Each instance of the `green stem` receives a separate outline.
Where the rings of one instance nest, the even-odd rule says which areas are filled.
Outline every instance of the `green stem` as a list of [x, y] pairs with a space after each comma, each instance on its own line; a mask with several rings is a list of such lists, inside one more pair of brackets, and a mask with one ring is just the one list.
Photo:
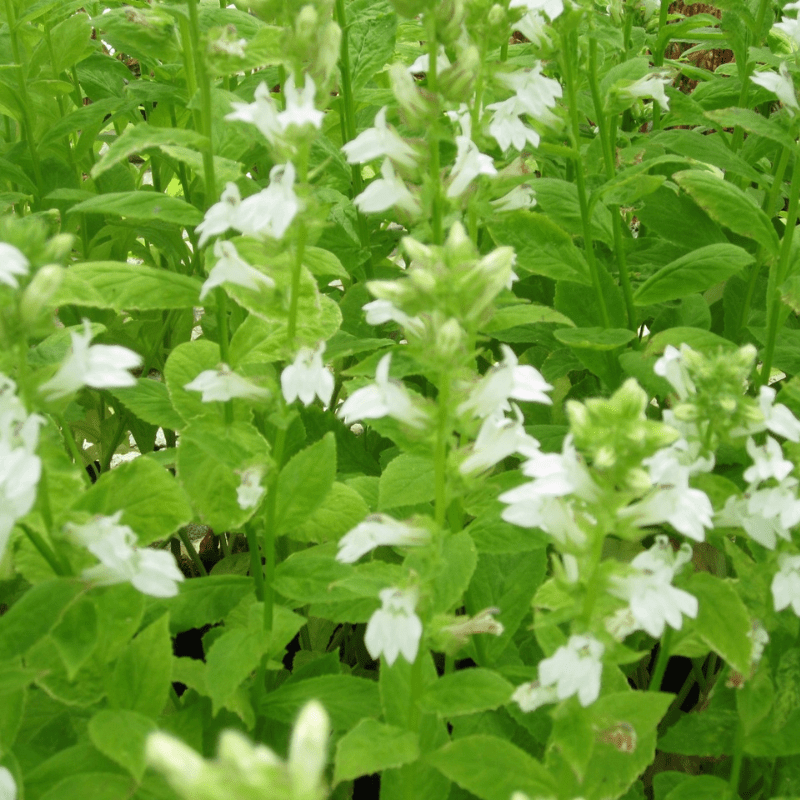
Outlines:
[[582, 221], [585, 253], [605, 329], [610, 327], [610, 319], [605, 298], [600, 280], [599, 267], [595, 257], [584, 170], [580, 155], [580, 124], [577, 94], [577, 80], [575, 59], [578, 53], [578, 45], [577, 32], [562, 33], [563, 72], [565, 76], [571, 125], [571, 132], [573, 149], [578, 155], [575, 161], [575, 175]]
[[740, 797], [738, 790], [740, 780], [743, 761], [744, 751], [743, 747], [744, 743], [744, 731], [740, 718], [736, 726], [733, 757], [731, 765], [731, 771], [729, 779], [730, 796], [734, 798]]
[[201, 91], [201, 131], [207, 140], [203, 153], [204, 180], [206, 192], [205, 202], [208, 206], [217, 196], [216, 182], [214, 168], [212, 134], [212, 113], [211, 88], [201, 47], [201, 43], [197, 7], [198, 0], [188, 0], [189, 22], [189, 32], [193, 55], [192, 61], [194, 69], [195, 81]]
[[180, 528], [178, 531], [178, 535], [182, 543], [186, 549], [189, 556], [201, 576], [208, 576], [208, 573], [205, 567], [188, 535], [186, 528]]
[[[218, 287], [215, 291], [219, 345], [221, 361], [225, 364], [229, 364], [229, 333], [227, 303], [227, 296], [222, 288]], [[229, 400], [224, 403], [224, 418], [226, 424], [230, 424], [233, 420], [233, 407], [232, 400]]]
[[23, 523], [17, 523], [24, 532], [35, 547], [53, 570], [56, 575], [62, 576], [71, 574], [69, 568], [65, 570], [64, 566], [42, 536], [31, 527]]
[[305, 250], [306, 234], [306, 228], [302, 219], [298, 224], [294, 252], [295, 256], [292, 271], [292, 276], [290, 301], [287, 330], [288, 347], [293, 351], [295, 341], [302, 269]]
[[261, 562], [261, 553], [257, 534], [250, 522], [245, 527], [245, 534], [247, 539], [250, 556], [250, 571], [254, 581], [255, 587], [255, 593], [258, 601], [264, 602], [264, 577], [263, 566]]
[[672, 635], [672, 628], [666, 627], [663, 635], [661, 641], [655, 667], [648, 687], [648, 691], [660, 691], [660, 689], [670, 656], [670, 652]]
[[264, 597], [264, 629], [267, 634], [271, 635], [273, 624], [274, 591], [273, 587], [275, 566], [275, 533], [277, 510], [277, 490], [286, 440], [286, 429], [282, 427], [277, 430], [273, 453], [275, 469], [268, 486], [265, 514], [265, 525], [263, 533], [263, 549], [265, 560], [264, 570], [265, 574]]
[[441, 383], [437, 400], [438, 420], [434, 458], [435, 478], [435, 520], [438, 527], [444, 531], [446, 524], [447, 500], [447, 445], [450, 427], [450, 373], [444, 372], [441, 377]]
[[[442, 200], [441, 173], [439, 147], [438, 114], [428, 131], [428, 140], [430, 159], [430, 170], [433, 181], [433, 192], [431, 214], [432, 242], [436, 245], [441, 245], [443, 241], [442, 216]], [[436, 96], [438, 81], [437, 69], [438, 45], [436, 33], [436, 22], [434, 13], [426, 13], [429, 63], [427, 75], [427, 88], [432, 98]]]
[[423, 653], [419, 651], [416, 658], [411, 666], [409, 688], [408, 729], [415, 733], [419, 731], [420, 717], [419, 700], [422, 693], [422, 663]]
[[785, 228], [778, 260], [770, 265], [767, 294], [767, 339], [760, 376], [760, 385], [766, 385], [769, 379], [778, 331], [781, 302], [779, 288], [787, 278], [793, 238], [797, 223], [798, 203], [800, 196], [800, 156], [795, 155], [790, 187], [789, 201]]
[[91, 486], [91, 480], [86, 470], [86, 465], [83, 457], [78, 447], [71, 429], [65, 419], [60, 415], [54, 415], [57, 425], [61, 428], [65, 443], [69, 452], [80, 471], [83, 479], [86, 484]]
[[[660, 4], [659, 22], [656, 40], [656, 48], [652, 55], [653, 64], [657, 67], [663, 66], [664, 58], [664, 54], [668, 38], [663, 36], [664, 30], [667, 24], [667, 18], [670, 3], [666, 0]], [[653, 99], [653, 129], [656, 130], [661, 127], [661, 110], [659, 102]]]

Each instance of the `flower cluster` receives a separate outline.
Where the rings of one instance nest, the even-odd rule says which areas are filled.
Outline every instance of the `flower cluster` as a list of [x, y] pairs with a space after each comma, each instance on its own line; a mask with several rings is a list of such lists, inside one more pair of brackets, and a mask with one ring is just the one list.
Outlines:
[[379, 595], [383, 606], [374, 612], [368, 622], [364, 640], [366, 648], [374, 660], [383, 656], [387, 665], [391, 666], [400, 654], [410, 663], [415, 662], [423, 629], [422, 622], [415, 612], [418, 598], [416, 589], [401, 589], [393, 586], [382, 590]]
[[157, 597], [172, 597], [178, 593], [178, 583], [185, 579], [171, 554], [165, 551], [135, 547], [137, 536], [129, 526], [119, 524], [122, 512], [120, 511], [111, 516], [99, 516], [82, 525], [70, 524], [66, 525], [68, 534], [98, 558], [100, 563], [83, 571], [82, 576], [87, 580], [98, 585], [110, 585], [129, 582], [141, 593]]

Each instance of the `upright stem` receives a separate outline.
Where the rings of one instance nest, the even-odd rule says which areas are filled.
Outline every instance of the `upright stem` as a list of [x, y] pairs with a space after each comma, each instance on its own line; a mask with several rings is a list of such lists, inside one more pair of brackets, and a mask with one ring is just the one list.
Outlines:
[[[666, 0], [661, 3], [659, 17], [659, 22], [656, 41], [657, 45], [652, 57], [654, 66], [659, 67], [663, 65], [665, 48], [667, 39], [662, 37], [667, 21], [668, 12], [670, 3]], [[660, 105], [657, 100], [653, 100], [653, 130], [661, 128], [661, 110]]]
[[264, 601], [264, 629], [266, 634], [271, 635], [273, 624], [275, 553], [275, 533], [277, 506], [277, 489], [286, 438], [286, 428], [278, 428], [273, 453], [275, 471], [269, 483], [265, 514], [265, 525], [263, 535], [263, 547], [265, 560], [263, 593]]
[[593, 240], [583, 164], [580, 159], [580, 124], [577, 94], [577, 78], [575, 64], [578, 48], [577, 34], [573, 31], [562, 35], [563, 64], [567, 90], [573, 148], [577, 156], [575, 160], [575, 176], [582, 221], [585, 253], [605, 329], [611, 326], [606, 302], [599, 276], [599, 269], [594, 253]]
[[648, 687], [648, 691], [659, 691], [661, 686], [668, 662], [669, 661], [672, 635], [672, 628], [666, 627], [663, 635], [661, 641], [655, 667]]
[[[227, 297], [222, 287], [217, 287], [215, 292], [219, 345], [221, 361], [225, 364], [229, 364], [229, 336], [227, 302]], [[226, 424], [230, 424], [233, 420], [233, 409], [232, 400], [227, 400], [224, 405], [224, 414]]]
[[438, 420], [434, 458], [435, 476], [435, 520], [439, 529], [444, 530], [446, 523], [447, 501], [447, 443], [449, 434], [450, 418], [449, 412], [450, 400], [450, 375], [446, 372], [442, 374], [437, 401], [438, 411]]
[[[430, 159], [430, 169], [433, 180], [433, 192], [431, 214], [432, 240], [433, 244], [440, 245], [443, 241], [442, 218], [442, 199], [439, 148], [439, 134], [438, 127], [439, 123], [438, 116], [428, 131], [428, 140]], [[437, 62], [438, 52], [438, 45], [436, 33], [436, 22], [434, 14], [429, 12], [425, 14], [427, 27], [429, 63], [427, 77], [427, 88], [431, 95], [436, 96], [438, 81], [438, 66]]]
[[769, 379], [778, 331], [778, 324], [781, 301], [779, 288], [787, 277], [793, 237], [797, 223], [798, 211], [798, 201], [800, 197], [800, 157], [795, 155], [790, 187], [789, 201], [786, 219], [786, 224], [778, 261], [770, 265], [767, 293], [767, 339], [760, 376], [760, 385], [766, 385]]
[[298, 224], [294, 252], [294, 257], [287, 331], [288, 346], [293, 351], [295, 341], [302, 269], [305, 248], [306, 234], [306, 226], [301, 220]]

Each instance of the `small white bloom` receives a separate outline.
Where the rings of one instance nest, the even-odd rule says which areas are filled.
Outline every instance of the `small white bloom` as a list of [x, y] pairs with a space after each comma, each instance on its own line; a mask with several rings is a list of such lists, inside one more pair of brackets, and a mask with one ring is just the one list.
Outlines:
[[404, 547], [425, 545], [430, 542], [430, 532], [423, 528], [414, 527], [398, 521], [384, 514], [374, 514], [369, 516], [346, 534], [339, 541], [336, 559], [343, 563], [353, 563], [367, 553], [380, 546], [395, 546]]
[[376, 114], [374, 127], [368, 129], [364, 131], [351, 141], [342, 146], [342, 150], [346, 155], [348, 163], [364, 163], [379, 158], [387, 157], [399, 164], [409, 167], [416, 166], [416, 152], [394, 130], [389, 128], [386, 122], [386, 105]]
[[287, 765], [295, 797], [300, 798], [321, 797], [328, 793], [321, 790], [324, 778], [324, 770], [327, 760], [327, 746], [331, 731], [330, 719], [323, 705], [315, 700], [310, 700], [301, 710], [293, 728], [288, 751]]
[[237, 489], [237, 502], [241, 509], [245, 510], [257, 507], [265, 493], [265, 488], [260, 484], [264, 474], [264, 470], [260, 467], [254, 466], [239, 472], [240, 478], [240, 485]]
[[480, 175], [487, 175], [492, 176], [498, 173], [494, 166], [492, 157], [480, 152], [476, 144], [469, 138], [465, 136], [456, 136], [457, 153], [455, 162], [451, 172], [452, 181], [446, 192], [447, 197], [452, 198], [459, 197], [474, 179]]
[[537, 450], [521, 451], [528, 459], [522, 466], [523, 474], [534, 479], [535, 493], [545, 496], [565, 496], [570, 494], [585, 500], [594, 500], [597, 495], [597, 488], [585, 463], [578, 453], [574, 446], [572, 434], [568, 434], [564, 440], [561, 454], [551, 453], [542, 453]]
[[634, 100], [641, 98], [651, 98], [657, 101], [664, 110], [669, 110], [669, 100], [665, 93], [665, 87], [671, 83], [670, 79], [664, 76], [660, 73], [655, 72], [649, 74], [625, 87], [620, 89], [619, 92], [622, 97]]
[[344, 420], [347, 426], [358, 420], [380, 418], [386, 416], [391, 416], [412, 427], [421, 428], [425, 426], [428, 416], [415, 404], [410, 395], [401, 382], [393, 380], [389, 376], [391, 353], [387, 353], [377, 364], [375, 383], [356, 390], [342, 405], [336, 414]]
[[237, 185], [232, 182], [228, 182], [221, 196], [220, 201], [211, 206], [205, 213], [203, 222], [196, 227], [195, 232], [201, 235], [197, 244], [202, 247], [211, 236], [217, 235], [225, 232], [232, 227], [236, 227], [236, 220], [241, 200], [241, 196]]
[[415, 612], [417, 597], [416, 589], [387, 588], [378, 593], [382, 602], [382, 607], [374, 612], [368, 622], [364, 640], [366, 648], [373, 659], [377, 659], [382, 655], [390, 667], [401, 653], [408, 663], [413, 663], [416, 659], [423, 628], [421, 621]]
[[510, 0], [509, 9], [521, 8], [527, 11], [514, 27], [535, 44], [539, 43], [542, 37], [546, 23], [544, 13], [552, 21], [562, 13], [563, 9], [562, 0]]
[[494, 366], [475, 386], [471, 392], [469, 398], [458, 406], [458, 413], [464, 415], [469, 414], [480, 417], [485, 417], [498, 412], [510, 410], [509, 399], [547, 404], [552, 404], [552, 400], [544, 393], [552, 388], [534, 367], [527, 365], [520, 366], [513, 350], [505, 344], [500, 344], [504, 357], [503, 362]]
[[300, 201], [293, 189], [296, 173], [294, 165], [290, 162], [273, 166], [270, 172], [270, 183], [268, 187], [242, 201], [236, 212], [233, 226], [243, 234], [255, 237], [267, 236], [274, 239], [281, 239], [300, 209]]
[[542, 686], [538, 680], [526, 683], [518, 687], [510, 698], [519, 705], [520, 709], [524, 712], [529, 713], [534, 711], [543, 705], [558, 702], [558, 694], [556, 685]]
[[559, 121], [550, 109], [554, 107], [557, 99], [562, 97], [563, 91], [561, 85], [556, 80], [543, 76], [541, 63], [537, 62], [531, 70], [525, 71], [516, 71], [498, 76], [499, 80], [506, 86], [515, 92], [515, 108], [517, 115], [526, 114], [536, 121], [548, 125], [554, 125]]
[[760, 409], [764, 417], [764, 424], [768, 430], [793, 442], [800, 442], [800, 423], [788, 407], [782, 404], [774, 405], [776, 390], [769, 386], [761, 386], [758, 400]]
[[500, 413], [491, 415], [484, 420], [472, 449], [472, 453], [462, 463], [459, 469], [462, 474], [486, 470], [514, 453], [538, 449], [539, 442], [525, 432], [523, 425], [523, 417], [518, 407], [512, 403], [515, 419], [506, 418]]
[[325, 366], [322, 357], [325, 350], [325, 342], [321, 342], [315, 349], [301, 348], [298, 353], [293, 363], [284, 368], [281, 377], [282, 392], [287, 403], [292, 403], [298, 397], [306, 407], [313, 402], [315, 396], [319, 398], [325, 406], [329, 405], [334, 387], [334, 376]]
[[16, 800], [17, 796], [17, 786], [14, 778], [11, 772], [6, 767], [0, 766], [0, 800]]
[[314, 103], [316, 88], [314, 81], [310, 75], [305, 76], [303, 89], [296, 90], [294, 75], [290, 75], [286, 81], [283, 89], [287, 107], [276, 116], [283, 132], [293, 125], [299, 126], [310, 125], [317, 129], [321, 128], [325, 113], [315, 108]]
[[403, 327], [409, 332], [420, 335], [424, 332], [424, 322], [418, 317], [410, 317], [395, 306], [391, 301], [383, 299], [377, 299], [366, 304], [361, 309], [366, 312], [366, 320], [369, 325], [376, 326], [391, 321], [395, 322]]
[[202, 402], [226, 401], [236, 398], [244, 398], [252, 400], [267, 399], [270, 394], [268, 390], [256, 385], [232, 371], [227, 364], [221, 363], [216, 370], [205, 370], [192, 381], [184, 386], [185, 390], [202, 392]]
[[128, 370], [141, 366], [142, 359], [138, 354], [127, 348], [115, 345], [90, 345], [92, 337], [91, 326], [88, 320], [84, 319], [83, 324], [84, 329], [83, 334], [71, 330], [72, 350], [61, 366], [55, 376], [41, 386], [41, 391], [46, 392], [50, 401], [71, 394], [84, 386], [99, 389], [132, 386], [136, 384], [136, 379]]
[[394, 207], [399, 208], [415, 215], [420, 213], [420, 206], [416, 199], [401, 179], [397, 177], [392, 166], [390, 159], [385, 158], [381, 167], [381, 178], [372, 181], [354, 200], [356, 207], [363, 213], [379, 213]]
[[779, 561], [780, 568], [774, 577], [771, 586], [771, 590], [774, 601], [775, 610], [780, 611], [791, 605], [796, 615], [800, 616], [800, 556], [791, 556], [787, 554], [780, 554]]
[[783, 104], [791, 109], [796, 110], [800, 109], [792, 79], [788, 71], [788, 68], [785, 62], [781, 62], [778, 73], [767, 71], [763, 71], [757, 72], [751, 76], [751, 80], [755, 83], [774, 93]]
[[682, 345], [680, 351], [671, 345], [667, 345], [661, 358], [657, 360], [654, 366], [654, 372], [668, 381], [676, 392], [681, 400], [685, 400], [688, 396], [696, 391], [693, 383], [688, 374], [682, 354], [687, 345]]
[[458, 621], [448, 626], [443, 627], [442, 631], [454, 637], [461, 646], [466, 643], [469, 636], [480, 634], [490, 634], [498, 637], [504, 635], [504, 626], [494, 617], [501, 612], [499, 608], [491, 607], [481, 611], [473, 617], [458, 617]]
[[281, 125], [278, 120], [278, 108], [266, 84], [262, 81], [256, 89], [254, 102], [250, 104], [236, 102], [232, 103], [234, 111], [225, 116], [225, 120], [240, 121], [254, 124], [270, 143], [274, 143], [281, 132]]
[[[418, 57], [407, 69], [408, 73], [413, 75], [428, 72], [430, 63], [429, 54], [426, 52]], [[437, 53], [436, 62], [437, 72], [441, 73], [445, 69], [452, 65], [445, 51], [444, 46], [440, 45], [439, 49]]]
[[527, 185], [519, 185], [501, 197], [490, 202], [498, 213], [530, 208], [536, 205], [535, 195], [533, 189]]
[[227, 282], [256, 291], [262, 285], [271, 288], [275, 287], [275, 282], [268, 276], [251, 266], [240, 257], [235, 247], [231, 242], [219, 240], [214, 245], [213, 252], [217, 260], [202, 287], [199, 299], [202, 301], [212, 289]]
[[793, 468], [792, 462], [783, 458], [783, 452], [779, 443], [771, 437], [767, 437], [765, 446], [757, 446], [751, 436], [747, 438], [747, 451], [754, 463], [744, 473], [744, 478], [752, 485], [768, 480], [772, 478], [780, 482], [790, 474]]
[[563, 546], [570, 543], [579, 548], [583, 548], [586, 543], [586, 535], [577, 522], [573, 506], [570, 501], [563, 498], [544, 495], [537, 491], [536, 482], [529, 482], [506, 492], [500, 495], [499, 500], [509, 506], [500, 513], [503, 520], [521, 527], [532, 528], [538, 527], [551, 536]]
[[3, 283], [13, 288], [18, 288], [17, 276], [26, 275], [30, 267], [30, 263], [23, 253], [14, 246], [8, 243], [0, 242], [0, 283]]
[[780, 23], [776, 23], [773, 27], [783, 31], [792, 40], [800, 47], [800, 20], [794, 19], [789, 17], [783, 16]]
[[528, 142], [534, 148], [539, 146], [540, 136], [538, 132], [524, 123], [520, 117], [524, 111], [515, 96], [504, 101], [488, 105], [487, 109], [494, 112], [489, 125], [489, 132], [504, 152], [511, 146], [518, 151], [522, 151]]

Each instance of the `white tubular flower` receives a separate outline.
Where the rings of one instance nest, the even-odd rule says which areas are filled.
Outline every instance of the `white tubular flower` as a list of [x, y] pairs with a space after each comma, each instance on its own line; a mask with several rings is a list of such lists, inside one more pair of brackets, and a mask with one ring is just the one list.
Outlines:
[[764, 418], [764, 424], [768, 430], [793, 442], [800, 442], [800, 423], [788, 407], [782, 404], [775, 405], [776, 390], [769, 386], [761, 386], [758, 400], [759, 406]]
[[266, 84], [262, 81], [256, 89], [254, 102], [250, 104], [236, 102], [232, 103], [234, 111], [225, 116], [226, 120], [247, 122], [256, 126], [269, 143], [274, 143], [281, 132], [281, 125], [278, 120], [278, 108]]
[[381, 178], [372, 181], [354, 200], [355, 205], [363, 213], [379, 213], [394, 207], [404, 210], [413, 215], [419, 214], [421, 210], [418, 202], [402, 180], [397, 177], [392, 166], [390, 159], [385, 158], [381, 167]]
[[458, 469], [464, 474], [488, 469], [512, 454], [524, 451], [538, 450], [539, 442], [525, 432], [523, 425], [523, 417], [518, 407], [512, 403], [515, 419], [506, 418], [501, 414], [491, 415], [484, 420], [472, 449], [472, 453], [462, 463]]
[[0, 242], [0, 283], [3, 283], [13, 288], [18, 288], [17, 276], [27, 275], [30, 267], [30, 263], [23, 253], [14, 246], [8, 243]]
[[281, 239], [296, 215], [300, 208], [300, 201], [293, 189], [296, 173], [294, 165], [290, 162], [273, 166], [270, 172], [270, 183], [268, 187], [242, 201], [236, 212], [233, 226], [243, 234], [258, 237], [267, 236], [274, 239]]
[[207, 279], [203, 284], [199, 298], [202, 301], [212, 289], [227, 282], [256, 291], [262, 285], [273, 289], [276, 283], [268, 276], [251, 266], [240, 257], [235, 247], [231, 242], [218, 240], [214, 245], [213, 252], [217, 260], [214, 266], [210, 271]]
[[412, 427], [421, 428], [425, 426], [427, 418], [424, 412], [416, 406], [410, 395], [401, 382], [393, 380], [389, 377], [391, 353], [388, 353], [380, 360], [376, 369], [376, 378], [374, 383], [357, 390], [344, 402], [337, 412], [337, 416], [341, 417], [347, 426], [358, 420], [379, 418], [390, 416]]
[[129, 526], [119, 524], [121, 511], [109, 517], [100, 517], [83, 525], [68, 525], [66, 530], [101, 561], [97, 566], [85, 569], [82, 574], [84, 578], [98, 585], [110, 585], [129, 582], [139, 591], [150, 596], [167, 598], [178, 594], [177, 584], [185, 579], [171, 554], [165, 551], [134, 547], [137, 537]]
[[314, 101], [316, 89], [314, 81], [310, 75], [305, 76], [303, 89], [296, 90], [294, 75], [290, 75], [285, 84], [283, 90], [286, 101], [286, 108], [277, 114], [277, 120], [282, 130], [286, 131], [292, 125], [300, 126], [308, 125], [320, 130], [325, 113], [315, 108]]
[[521, 8], [527, 11], [514, 27], [535, 44], [539, 43], [542, 37], [546, 23], [543, 13], [552, 21], [562, 13], [563, 7], [561, 0], [510, 0], [509, 9]]
[[17, 796], [17, 786], [14, 778], [11, 772], [5, 767], [0, 766], [0, 800], [16, 800]]
[[307, 703], [300, 712], [293, 728], [288, 751], [287, 765], [295, 798], [313, 798], [323, 796], [321, 790], [324, 780], [324, 770], [327, 760], [327, 747], [331, 729], [330, 719], [324, 707], [316, 699]]
[[334, 389], [334, 376], [325, 366], [322, 357], [325, 350], [325, 342], [321, 342], [315, 349], [301, 348], [292, 364], [288, 365], [281, 374], [281, 384], [284, 397], [287, 403], [292, 403], [298, 397], [305, 406], [311, 405], [316, 395], [322, 402], [324, 406], [328, 406]]
[[631, 100], [635, 100], [641, 98], [651, 98], [657, 101], [664, 110], [669, 110], [669, 100], [665, 93], [665, 87], [671, 83], [670, 79], [659, 73], [651, 73], [619, 90], [620, 95]]
[[550, 109], [554, 107], [557, 99], [562, 97], [563, 91], [558, 81], [541, 75], [541, 63], [537, 63], [530, 71], [517, 71], [498, 76], [500, 81], [515, 92], [516, 108], [517, 114], [528, 114], [531, 118], [548, 125], [556, 124], [558, 119]]
[[544, 496], [565, 496], [571, 494], [585, 500], [593, 500], [597, 495], [597, 488], [586, 465], [574, 447], [572, 434], [568, 434], [564, 440], [561, 454], [551, 453], [542, 453], [537, 450], [521, 451], [528, 459], [522, 466], [523, 474], [534, 479], [535, 493]]
[[[413, 75], [428, 72], [430, 63], [429, 54], [426, 52], [418, 57], [406, 70]], [[437, 54], [436, 61], [437, 73], [440, 73], [452, 65], [446, 54], [444, 46], [440, 45]]]
[[374, 127], [364, 131], [351, 141], [345, 144], [342, 149], [347, 158], [348, 163], [364, 163], [379, 158], [387, 157], [396, 163], [409, 167], [416, 166], [416, 152], [395, 131], [387, 126], [386, 119], [387, 108], [383, 106], [377, 114]]
[[71, 394], [84, 386], [100, 389], [131, 386], [136, 385], [136, 379], [128, 370], [138, 367], [142, 364], [142, 357], [128, 348], [115, 345], [90, 345], [92, 335], [89, 320], [83, 319], [84, 333], [70, 332], [72, 351], [61, 366], [55, 376], [41, 386], [40, 390], [46, 393], [49, 400], [61, 398]]
[[660, 638], [666, 624], [679, 631], [682, 626], [682, 613], [695, 619], [698, 611], [698, 601], [693, 595], [671, 585], [674, 576], [684, 564], [690, 562], [692, 555], [691, 547], [684, 543], [677, 555], [673, 552], [668, 537], [659, 534], [653, 547], [637, 555], [630, 565], [637, 572], [624, 578], [617, 576], [612, 579], [612, 586], [609, 590], [612, 595], [629, 602], [629, 607], [637, 629], [642, 629], [655, 638]]
[[405, 328], [407, 332], [417, 335], [424, 333], [424, 322], [418, 317], [410, 317], [395, 306], [391, 301], [383, 299], [377, 299], [366, 304], [361, 309], [366, 312], [366, 320], [369, 325], [376, 326], [391, 321], [395, 322]]
[[601, 683], [602, 667], [602, 657], [605, 649], [602, 643], [590, 635], [572, 635], [565, 646], [560, 647], [552, 656], [539, 663], [539, 680], [519, 687], [512, 697], [520, 706], [523, 711], [531, 711], [543, 704], [566, 699], [577, 694], [580, 703], [584, 708], [594, 702], [599, 695]]
[[491, 607], [481, 611], [473, 617], [458, 617], [458, 621], [448, 626], [443, 627], [442, 631], [454, 637], [461, 647], [467, 642], [469, 636], [480, 634], [488, 634], [496, 636], [502, 636], [505, 630], [503, 624], [494, 618], [501, 612], [499, 608]]
[[780, 568], [774, 577], [771, 586], [775, 610], [780, 611], [791, 605], [792, 609], [796, 615], [800, 617], [800, 556], [791, 556], [787, 554], [780, 554], [779, 561]]
[[[783, 31], [792, 40], [800, 47], [800, 20], [784, 16], [783, 16], [780, 23], [775, 23], [773, 27]], [[787, 8], [783, 10], [788, 10], [788, 6]]]
[[682, 358], [682, 354], [687, 345], [681, 345], [680, 351], [671, 345], [667, 345], [661, 358], [657, 360], [654, 366], [655, 374], [665, 378], [671, 385], [681, 400], [685, 400], [689, 395], [696, 392], [695, 386], [689, 376]]
[[261, 467], [254, 466], [239, 472], [241, 484], [237, 489], [237, 503], [242, 510], [245, 510], [257, 507], [265, 493], [265, 489], [261, 484], [264, 475], [264, 471]]
[[791, 542], [791, 528], [800, 523], [800, 505], [796, 493], [797, 481], [788, 477], [776, 487], [748, 492], [742, 497], [730, 496], [722, 510], [717, 513], [717, 523], [722, 526], [743, 528], [749, 537], [766, 548], [774, 550], [778, 537]]
[[415, 612], [417, 593], [414, 589], [387, 588], [381, 591], [379, 595], [383, 606], [374, 612], [368, 622], [364, 640], [366, 647], [373, 660], [383, 656], [387, 665], [391, 666], [400, 654], [410, 663], [415, 662], [423, 629], [422, 623]]
[[474, 179], [480, 175], [488, 175], [492, 176], [498, 174], [491, 156], [480, 153], [476, 144], [469, 138], [465, 136], [456, 136], [457, 153], [456, 160], [451, 172], [452, 181], [446, 192], [447, 197], [452, 199], [460, 196]]
[[221, 363], [216, 370], [205, 370], [192, 381], [184, 386], [185, 390], [202, 392], [202, 402], [211, 402], [218, 401], [225, 402], [234, 398], [240, 398], [252, 400], [259, 400], [268, 398], [270, 394], [268, 390], [256, 385], [232, 371], [227, 364]]
[[346, 534], [339, 540], [336, 560], [343, 563], [353, 563], [367, 553], [380, 546], [397, 546], [401, 547], [422, 546], [430, 542], [430, 532], [423, 528], [413, 527], [383, 514], [374, 514], [369, 516]]
[[541, 138], [537, 131], [524, 124], [520, 117], [523, 112], [519, 105], [516, 97], [512, 97], [504, 101], [488, 105], [487, 110], [495, 111], [489, 125], [489, 132], [504, 152], [512, 145], [516, 151], [522, 151], [528, 142], [533, 148], [538, 147]]
[[552, 400], [544, 393], [553, 388], [534, 367], [527, 365], [519, 366], [517, 358], [512, 349], [504, 344], [500, 344], [504, 357], [503, 362], [494, 366], [474, 387], [468, 399], [460, 404], [457, 410], [459, 414], [486, 417], [497, 412], [510, 410], [509, 399], [547, 404], [552, 404]]
[[779, 443], [771, 437], [767, 437], [765, 446], [757, 446], [750, 436], [746, 445], [748, 453], [754, 462], [744, 473], [744, 477], [751, 486], [773, 478], [779, 482], [788, 476], [793, 468], [792, 462], [783, 458], [783, 452]]
[[232, 227], [236, 227], [236, 221], [239, 207], [241, 203], [241, 196], [237, 185], [232, 182], [228, 182], [221, 196], [220, 201], [213, 205], [206, 211], [203, 222], [196, 227], [195, 232], [201, 235], [197, 244], [202, 247], [211, 236], [217, 235], [225, 232]]
[[536, 482], [529, 482], [500, 495], [499, 500], [509, 506], [502, 511], [501, 516], [504, 521], [526, 528], [539, 528], [551, 536], [563, 546], [569, 543], [581, 549], [586, 545], [586, 535], [576, 521], [573, 507], [569, 501], [563, 498], [544, 495], [537, 490]]
[[755, 83], [774, 93], [782, 103], [790, 109], [790, 113], [800, 109], [792, 79], [789, 73], [785, 62], [781, 62], [778, 73], [766, 71], [757, 72], [751, 76], [751, 80]]
[[521, 185], [516, 187], [503, 196], [492, 201], [491, 204], [498, 213], [508, 212], [520, 209], [533, 208], [536, 204], [535, 194], [531, 186]]

